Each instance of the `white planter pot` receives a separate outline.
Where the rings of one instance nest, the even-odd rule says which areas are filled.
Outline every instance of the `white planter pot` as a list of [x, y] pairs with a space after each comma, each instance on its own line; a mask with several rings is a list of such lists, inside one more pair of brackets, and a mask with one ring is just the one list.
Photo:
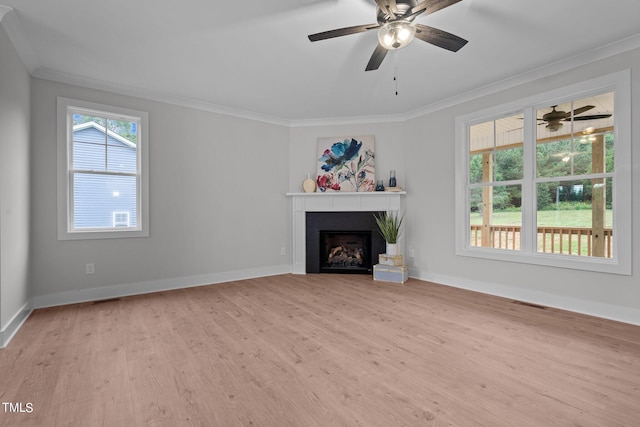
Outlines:
[[398, 245], [397, 243], [391, 244], [393, 243], [386, 243], [386, 254], [392, 256], [398, 255], [399, 250]]

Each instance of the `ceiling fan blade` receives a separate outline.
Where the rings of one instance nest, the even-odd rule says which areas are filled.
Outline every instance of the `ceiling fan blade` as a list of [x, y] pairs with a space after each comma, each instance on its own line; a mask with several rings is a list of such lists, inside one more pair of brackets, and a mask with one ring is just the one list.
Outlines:
[[380, 27], [380, 25], [376, 23], [377, 24], [369, 24], [343, 28], [326, 31], [314, 34], [308, 36], [309, 40], [313, 42], [322, 40], [354, 34], [367, 31], [373, 29]]
[[424, 10], [419, 10], [415, 12], [411, 12], [413, 11], [410, 8], [403, 16], [402, 14], [402, 19], [405, 20], [412, 22], [416, 17], [424, 12]]
[[[573, 120], [576, 121], [593, 120], [612, 117], [610, 116], [613, 114], [599, 114], [595, 115], [581, 116], [576, 117], [574, 116]], [[571, 118], [566, 118], [565, 121], [571, 121]]]
[[415, 37], [426, 42], [451, 51], [456, 52], [464, 46], [468, 41], [448, 32], [431, 27], [420, 24], [413, 24], [417, 27]]
[[399, 15], [399, 12], [396, 1], [394, 0], [387, 0], [389, 4], [388, 5], [389, 8], [394, 15]]
[[[398, 12], [397, 7], [395, 0], [390, 1], [386, 0], [375, 0], [376, 3], [378, 7], [384, 14], [389, 15], [394, 20]], [[393, 3], [392, 5], [388, 3]]]
[[377, 70], [381, 64], [387, 54], [388, 50], [382, 46], [383, 45], [378, 44], [373, 53], [366, 67], [365, 71]]
[[[576, 116], [592, 109], [595, 108], [593, 105], [589, 105], [582, 107], [573, 110], [574, 117]], [[569, 115], [570, 117], [570, 112]]]
[[450, 6], [461, 1], [462, 0], [426, 0], [416, 5], [410, 9], [410, 14], [421, 13], [423, 12], [428, 15], [442, 9]]

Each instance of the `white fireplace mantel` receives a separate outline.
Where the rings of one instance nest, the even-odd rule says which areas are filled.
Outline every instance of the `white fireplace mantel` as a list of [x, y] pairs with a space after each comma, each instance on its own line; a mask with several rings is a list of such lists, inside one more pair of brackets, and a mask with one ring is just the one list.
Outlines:
[[296, 193], [286, 193], [292, 200], [293, 243], [292, 248], [292, 274], [306, 274], [306, 212], [338, 212], [361, 211], [375, 211], [402, 212], [405, 192], [385, 192], [368, 192]]

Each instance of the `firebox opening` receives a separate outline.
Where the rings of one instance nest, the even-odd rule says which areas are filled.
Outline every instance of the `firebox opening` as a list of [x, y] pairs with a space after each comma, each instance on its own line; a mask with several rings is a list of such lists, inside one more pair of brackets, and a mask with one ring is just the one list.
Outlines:
[[320, 271], [324, 273], [329, 273], [334, 272], [338, 273], [352, 272], [356, 273], [369, 272], [372, 270], [371, 256], [371, 231], [320, 231]]

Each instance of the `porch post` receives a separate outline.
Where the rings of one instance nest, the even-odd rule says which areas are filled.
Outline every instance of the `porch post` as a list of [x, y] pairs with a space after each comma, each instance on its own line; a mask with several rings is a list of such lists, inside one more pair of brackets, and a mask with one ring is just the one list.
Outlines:
[[[482, 189], [482, 223], [481, 246], [484, 247], [492, 247], [491, 229], [493, 208], [493, 187], [487, 186]], [[482, 181], [484, 183], [493, 181], [493, 152], [483, 153], [482, 162], [483, 167], [482, 172]]]
[[[605, 239], [604, 232], [606, 205], [606, 191], [605, 178], [592, 179], [592, 255], [595, 257], [605, 257]], [[592, 173], [605, 173], [606, 161], [604, 138], [604, 134], [598, 134], [592, 144]]]

